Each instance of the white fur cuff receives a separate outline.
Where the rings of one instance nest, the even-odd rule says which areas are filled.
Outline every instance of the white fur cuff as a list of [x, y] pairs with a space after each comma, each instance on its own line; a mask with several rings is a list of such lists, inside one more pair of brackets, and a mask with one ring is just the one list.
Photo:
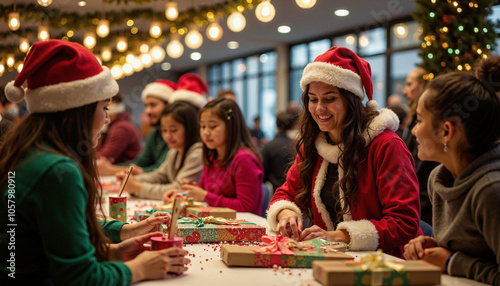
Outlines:
[[279, 200], [281, 201], [277, 201], [270, 206], [268, 211], [267, 212], [267, 220], [269, 227], [270, 231], [275, 231], [278, 223], [277, 218], [277, 216], [281, 210], [286, 209], [288, 209], [295, 212], [296, 213], [301, 217], [302, 217], [301, 211], [298, 206], [294, 203], [290, 201], [284, 200]]
[[359, 220], [355, 221], [346, 221], [342, 222], [338, 225], [337, 230], [345, 230], [349, 232], [351, 242], [350, 243], [349, 249], [353, 251], [372, 251], [376, 250], [379, 244], [379, 237], [378, 232], [374, 225], [368, 220]]

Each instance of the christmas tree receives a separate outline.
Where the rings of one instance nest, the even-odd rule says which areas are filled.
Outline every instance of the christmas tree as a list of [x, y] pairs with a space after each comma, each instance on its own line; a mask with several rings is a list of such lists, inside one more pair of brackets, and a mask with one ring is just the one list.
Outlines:
[[471, 1], [457, 0], [416, 0], [417, 9], [413, 14], [414, 19], [422, 26], [422, 33], [420, 37], [422, 42], [419, 54], [422, 59], [421, 67], [428, 71], [424, 78], [430, 80], [435, 76], [446, 71], [459, 70], [470, 71], [473, 67], [476, 60], [487, 56], [496, 46], [495, 40], [497, 36], [494, 28], [499, 26], [498, 21], [494, 23], [486, 17], [492, 13], [492, 5], [498, 1], [492, 0], [475, 0]]

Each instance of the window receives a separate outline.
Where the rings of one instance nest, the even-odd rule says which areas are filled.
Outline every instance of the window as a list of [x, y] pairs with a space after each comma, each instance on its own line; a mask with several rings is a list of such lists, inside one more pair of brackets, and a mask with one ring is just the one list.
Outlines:
[[272, 138], [276, 131], [275, 123], [276, 91], [275, 77], [277, 56], [275, 52], [270, 52], [243, 58], [241, 58], [209, 66], [209, 83], [210, 93], [215, 97], [220, 89], [232, 89], [235, 93], [240, 108], [245, 118], [247, 126], [252, 127], [254, 116], [261, 115], [261, 127], [266, 137]]
[[399, 94], [404, 98], [402, 91], [405, 85], [406, 78], [408, 73], [414, 69], [417, 68], [417, 64], [421, 63], [421, 59], [418, 55], [418, 50], [414, 49], [416, 50], [412, 50], [395, 53], [391, 56], [391, 64], [390, 69], [391, 83], [390, 94]]

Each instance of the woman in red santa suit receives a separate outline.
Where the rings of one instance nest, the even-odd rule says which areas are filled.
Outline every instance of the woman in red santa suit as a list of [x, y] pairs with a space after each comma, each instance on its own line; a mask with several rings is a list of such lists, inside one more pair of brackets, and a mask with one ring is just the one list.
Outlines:
[[[404, 244], [422, 233], [419, 227], [420, 213], [418, 182], [414, 170], [412, 157], [402, 140], [394, 133], [399, 124], [397, 116], [387, 108], [377, 111], [378, 105], [372, 99], [373, 93], [370, 65], [349, 49], [341, 47], [333, 47], [305, 67], [300, 84], [303, 91], [302, 102], [305, 107], [300, 119], [300, 135], [296, 142], [297, 156], [287, 175], [287, 180], [274, 194], [267, 213], [269, 225], [276, 233], [302, 240], [317, 238], [348, 243], [351, 251], [362, 251], [382, 249], [389, 254], [402, 257]], [[363, 86], [369, 100], [365, 108], [362, 103], [364, 97]], [[304, 217], [311, 226], [304, 229]]]

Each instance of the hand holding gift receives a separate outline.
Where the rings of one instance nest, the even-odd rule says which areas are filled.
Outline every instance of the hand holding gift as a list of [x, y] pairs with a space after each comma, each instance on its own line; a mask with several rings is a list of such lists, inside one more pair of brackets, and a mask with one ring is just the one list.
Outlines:
[[120, 237], [122, 241], [133, 237], [149, 233], [158, 231], [160, 225], [165, 224], [170, 227], [171, 218], [169, 212], [154, 212], [151, 216], [144, 220], [134, 224], [125, 224], [122, 228], [120, 233]]

